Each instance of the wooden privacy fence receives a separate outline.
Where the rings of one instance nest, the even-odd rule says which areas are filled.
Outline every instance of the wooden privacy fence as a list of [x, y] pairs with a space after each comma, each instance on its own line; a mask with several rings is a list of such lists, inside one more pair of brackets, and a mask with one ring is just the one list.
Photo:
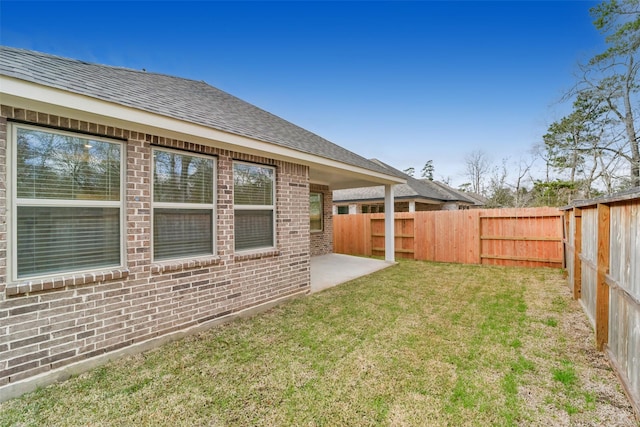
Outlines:
[[582, 305], [595, 330], [597, 348], [606, 353], [623, 384], [626, 392], [633, 404], [636, 415], [640, 419], [640, 191], [630, 192], [612, 197], [577, 203], [565, 210], [566, 236], [565, 240], [568, 281], [569, 288]]
[[[496, 209], [395, 213], [395, 252], [396, 258], [475, 264], [483, 264], [534, 267], [563, 267], [563, 213], [555, 208], [524, 208], [520, 209]], [[384, 214], [359, 214], [355, 215], [337, 215], [333, 217], [334, 252], [361, 256], [384, 255]]]

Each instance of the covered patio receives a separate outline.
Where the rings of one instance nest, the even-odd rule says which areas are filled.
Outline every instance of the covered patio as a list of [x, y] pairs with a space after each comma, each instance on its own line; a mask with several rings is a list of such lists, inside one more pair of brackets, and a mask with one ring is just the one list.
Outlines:
[[323, 290], [346, 282], [372, 273], [379, 270], [392, 266], [395, 262], [333, 253], [324, 255], [311, 257], [311, 293], [315, 293]]

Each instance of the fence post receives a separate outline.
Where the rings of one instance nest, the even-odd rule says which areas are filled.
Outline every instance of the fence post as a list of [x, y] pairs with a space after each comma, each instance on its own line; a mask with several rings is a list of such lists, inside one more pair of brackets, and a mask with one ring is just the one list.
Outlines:
[[608, 205], [604, 204], [597, 204], [597, 211], [598, 215], [597, 260], [596, 321], [596, 342], [598, 350], [602, 351], [608, 342], [609, 302], [609, 286], [606, 282], [606, 276], [609, 272], [610, 262], [610, 209]]
[[568, 269], [568, 261], [567, 256], [568, 252], [567, 248], [571, 243], [569, 240], [570, 218], [570, 211], [566, 210], [564, 214], [562, 225], [563, 247], [562, 254], [563, 252], [563, 264], [562, 269]]
[[372, 224], [372, 219], [370, 214], [360, 214], [363, 219], [363, 226], [364, 252], [366, 256], [373, 256], [373, 247]]
[[477, 211], [477, 219], [478, 241], [478, 264], [482, 264], [482, 250], [483, 246], [482, 235], [482, 210]]
[[581, 297], [581, 288], [582, 270], [581, 257], [580, 259], [582, 244], [582, 210], [579, 208], [573, 208], [574, 216], [574, 266], [573, 289], [573, 295], [574, 299], [579, 300]]

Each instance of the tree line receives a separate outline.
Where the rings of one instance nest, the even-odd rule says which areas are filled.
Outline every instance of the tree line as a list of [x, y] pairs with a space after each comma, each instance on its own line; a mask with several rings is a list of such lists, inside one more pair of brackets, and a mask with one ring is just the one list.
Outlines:
[[[493, 162], [483, 150], [475, 150], [464, 157], [464, 175], [467, 180], [459, 189], [480, 194], [488, 198], [492, 207], [549, 206], [567, 205], [574, 199], [591, 198], [640, 186], [640, 136], [638, 132], [638, 118], [640, 114], [639, 90], [640, 46], [640, 0], [608, 0], [590, 9], [594, 26], [604, 37], [607, 48], [586, 62], [577, 64], [579, 72], [573, 87], [568, 90], [561, 100], [572, 105], [569, 114], [552, 123], [528, 156], [516, 161], [505, 159], [498, 163]], [[544, 165], [543, 177], [534, 177], [533, 164], [541, 161]], [[433, 177], [433, 162], [430, 170]], [[415, 171], [407, 170], [410, 175]]]
[[561, 174], [553, 181], [544, 182], [546, 191], [564, 191], [569, 198], [580, 197], [590, 198], [601, 193], [611, 193], [628, 188], [640, 186], [640, 141], [638, 131], [639, 104], [638, 99], [639, 82], [638, 73], [640, 65], [638, 54], [640, 47], [640, 0], [609, 0], [590, 9], [595, 27], [604, 35], [607, 48], [583, 64], [579, 64], [579, 76], [575, 85], [563, 98], [572, 103], [571, 113], [550, 125], [547, 132], [543, 137], [543, 153], [548, 167]]

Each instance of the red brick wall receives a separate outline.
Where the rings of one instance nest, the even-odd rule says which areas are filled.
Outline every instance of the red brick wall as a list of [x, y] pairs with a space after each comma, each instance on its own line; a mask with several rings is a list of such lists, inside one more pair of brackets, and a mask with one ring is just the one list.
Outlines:
[[311, 256], [315, 256], [333, 253], [333, 233], [332, 210], [332, 192], [328, 186], [315, 184], [310, 184], [310, 192], [323, 193], [323, 228], [322, 232], [311, 232]]
[[[0, 120], [0, 387], [57, 368], [234, 313], [259, 304], [308, 291], [310, 282], [309, 188], [308, 167], [132, 131], [4, 106], [2, 106]], [[126, 263], [122, 268], [87, 274], [72, 274], [25, 282], [7, 283], [6, 166], [7, 118], [72, 130], [79, 130], [126, 140]], [[150, 168], [152, 144], [214, 155], [217, 159], [217, 255], [190, 260], [152, 263], [150, 240]], [[252, 254], [235, 254], [233, 242], [233, 159], [276, 166], [276, 249]]]

